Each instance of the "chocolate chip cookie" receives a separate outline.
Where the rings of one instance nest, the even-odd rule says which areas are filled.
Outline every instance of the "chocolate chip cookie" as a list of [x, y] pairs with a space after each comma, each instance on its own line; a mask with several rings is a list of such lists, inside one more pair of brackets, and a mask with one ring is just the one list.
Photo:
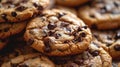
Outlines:
[[56, 0], [57, 4], [63, 5], [66, 6], [72, 6], [72, 7], [80, 5], [85, 3], [89, 1], [90, 0]]
[[0, 22], [6, 22], [7, 21], [12, 22], [16, 22], [25, 20], [32, 17], [33, 15], [38, 13], [39, 12], [43, 11], [49, 4], [49, 0], [0, 0], [1, 1], [0, 4]]
[[113, 58], [114, 59], [120, 56], [120, 29], [116, 30], [106, 31], [100, 31], [92, 30], [93, 36], [96, 40], [97, 39], [98, 42], [103, 43], [99, 46], [101, 46], [107, 51], [108, 51]]
[[28, 25], [27, 26], [26, 30], [25, 35], [24, 34], [25, 39], [30, 46], [39, 51], [47, 55], [52, 56], [62, 56], [67, 55], [80, 53], [87, 49], [92, 39], [91, 33], [88, 27], [82, 22], [84, 21], [82, 21], [73, 14], [69, 12], [61, 10], [54, 9], [52, 10], [45, 10], [42, 15], [39, 16], [30, 21]]
[[39, 54], [34, 53], [34, 54], [21, 55], [12, 59], [11, 59], [7, 62], [3, 63], [1, 67], [55, 67], [53, 63], [54, 62], [52, 62], [46, 57]]
[[57, 67], [111, 67], [112, 65], [112, 59], [110, 55], [102, 48], [99, 46], [97, 45], [100, 44], [96, 41], [92, 41], [92, 42], [86, 51], [83, 52], [79, 54], [71, 56], [59, 57], [52, 57], [51, 60], [55, 62], [56, 66]]
[[92, 28], [102, 29], [103, 30], [108, 29], [112, 29], [120, 27], [120, 18], [119, 20], [120, 14], [120, 1], [118, 0], [94, 0], [93, 2], [88, 5], [81, 7], [80, 8], [78, 12], [79, 12], [79, 17], [83, 19], [86, 24]]
[[5, 22], [7, 23], [0, 23], [0, 39], [3, 39], [15, 34], [20, 33], [22, 31], [24, 30], [22, 29], [25, 29], [27, 22], [13, 23]]

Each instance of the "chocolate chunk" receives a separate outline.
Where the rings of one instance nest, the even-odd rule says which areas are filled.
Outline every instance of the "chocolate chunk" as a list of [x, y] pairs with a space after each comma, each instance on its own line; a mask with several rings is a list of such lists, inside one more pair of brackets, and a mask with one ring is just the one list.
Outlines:
[[25, 64], [22, 64], [17, 67], [29, 67], [29, 66]]
[[43, 6], [40, 5], [36, 8], [39, 10], [43, 10], [44, 9]]
[[87, 26], [82, 26], [82, 28], [87, 29], [89, 27]]
[[98, 56], [100, 52], [98, 50], [94, 50], [96, 51], [90, 52], [92, 55], [93, 56]]
[[61, 35], [62, 34], [57, 33], [54, 35], [57, 40]]
[[18, 16], [17, 15], [17, 13], [15, 12], [11, 12], [11, 15], [14, 17]]
[[116, 39], [120, 39], [120, 31], [116, 33], [115, 38]]
[[95, 15], [92, 14], [88, 16], [92, 17], [90, 18], [95, 18]]
[[97, 25], [96, 24], [92, 24], [91, 27], [93, 29], [97, 29]]
[[69, 25], [69, 23], [63, 22], [61, 24], [62, 27], [65, 27]]
[[86, 37], [86, 33], [83, 32], [79, 34], [81, 35], [79, 36]]
[[49, 52], [51, 52], [50, 41], [50, 39], [46, 37], [44, 40], [44, 44], [45, 46], [44, 51], [48, 53]]
[[114, 46], [114, 48], [116, 51], [120, 51], [120, 45], [118, 44]]
[[32, 38], [28, 40], [27, 45], [32, 45], [34, 41]]
[[5, 27], [4, 32], [8, 32], [10, 28], [6, 28]]
[[23, 11], [28, 8], [24, 6], [19, 6], [14, 10], [21, 11]]
[[1, 14], [1, 16], [5, 21], [9, 20], [7, 18], [7, 14]]
[[67, 14], [63, 13], [58, 13], [58, 18], [60, 18], [65, 15]]
[[48, 29], [52, 30], [57, 27], [55, 24], [51, 23], [49, 23], [47, 27], [48, 27]]

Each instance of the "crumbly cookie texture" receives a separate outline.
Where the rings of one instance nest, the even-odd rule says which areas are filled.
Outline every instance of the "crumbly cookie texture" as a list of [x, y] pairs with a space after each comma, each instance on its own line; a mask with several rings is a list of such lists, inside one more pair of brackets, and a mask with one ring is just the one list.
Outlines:
[[30, 46], [41, 52], [50, 56], [62, 56], [67, 55], [80, 53], [87, 49], [92, 39], [91, 33], [89, 29], [80, 19], [76, 17], [77, 16], [69, 12], [61, 10], [54, 9], [52, 10], [48, 10], [44, 11], [42, 15], [30, 21], [30, 22], [27, 26], [26, 30], [25, 35], [24, 34], [25, 39]]
[[49, 0], [1, 0], [0, 7], [0, 22], [7, 22], [5, 21], [13, 22], [17, 22], [25, 20], [31, 18], [33, 15], [38, 13], [39, 12], [43, 11], [49, 4]]
[[34, 54], [21, 55], [12, 59], [10, 59], [10, 61], [3, 63], [1, 67], [55, 67], [53, 63], [46, 57], [39, 54], [33, 53]]
[[57, 67], [111, 67], [112, 65], [112, 59], [110, 55], [103, 49], [99, 46], [96, 44], [100, 44], [96, 41], [92, 41], [92, 42], [87, 50], [79, 54], [71, 56], [59, 57], [51, 57], [51, 60], [55, 62], [56, 66]]
[[24, 30], [22, 29], [25, 29], [27, 22], [13, 23], [8, 23], [10, 22], [6, 23], [0, 23], [0, 39], [3, 39], [13, 35], [21, 32], [22, 31]]
[[119, 6], [120, 2], [119, 0], [96, 0], [91, 3], [89, 4], [91, 5], [84, 6], [80, 8], [78, 12], [79, 12], [79, 17], [83, 19], [85, 23], [91, 27], [91, 28], [95, 28], [104, 30], [108, 29], [112, 29], [120, 27], [120, 18], [119, 20], [120, 14], [120, 4]]
[[71, 6], [72, 7], [80, 5], [85, 3], [89, 1], [90, 0], [56, 0], [57, 4], [58, 4], [66, 6]]
[[92, 33], [93, 31], [93, 36], [96, 40], [97, 39], [98, 42], [103, 43], [99, 45], [102, 46], [106, 51], [110, 53], [110, 54], [113, 58], [114, 59], [120, 56], [120, 28], [119, 30], [115, 30], [111, 31], [113, 30], [109, 31], [99, 31], [93, 30]]

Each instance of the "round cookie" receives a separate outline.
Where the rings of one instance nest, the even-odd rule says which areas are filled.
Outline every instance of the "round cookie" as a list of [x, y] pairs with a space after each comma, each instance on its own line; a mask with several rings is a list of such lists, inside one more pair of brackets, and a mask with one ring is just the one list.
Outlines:
[[72, 7], [80, 5], [85, 3], [89, 1], [90, 0], [56, 0], [57, 4], [63, 5], [66, 6], [72, 6]]
[[120, 29], [116, 30], [106, 31], [100, 31], [92, 30], [93, 36], [96, 40], [97, 39], [98, 42], [103, 43], [99, 46], [102, 46], [106, 51], [110, 53], [110, 54], [113, 58], [114, 59], [120, 56]]
[[79, 17], [84, 20], [84, 21], [89, 27], [94, 28], [100, 29], [103, 30], [110, 29], [114, 29], [120, 27], [120, 18], [119, 20], [120, 14], [120, 4], [119, 6], [120, 2], [119, 0], [96, 0], [94, 1], [88, 5], [81, 7], [80, 8], [78, 12], [79, 13]]
[[76, 17], [77, 16], [69, 12], [61, 10], [54, 9], [52, 10], [47, 10], [43, 12], [43, 14], [38, 17], [34, 18], [36, 19], [31, 20], [27, 26], [26, 30], [25, 35], [24, 34], [25, 39], [30, 46], [41, 52], [50, 56], [62, 56], [67, 55], [80, 53], [84, 51], [84, 50], [88, 48], [90, 41], [91, 43], [92, 38], [91, 33], [89, 29], [83, 22], [83, 21]]
[[33, 15], [38, 13], [39, 12], [43, 11], [49, 4], [49, 0], [1, 0], [0, 7], [0, 22], [7, 22], [5, 21], [13, 22], [17, 22], [25, 20], [31, 18]]
[[96, 44], [100, 44], [96, 41], [92, 41], [92, 42], [87, 50], [79, 54], [71, 56], [59, 57], [54, 57], [50, 58], [56, 65], [56, 67], [111, 67], [112, 65], [112, 59], [110, 55], [103, 49], [99, 46]]
[[11, 59], [7, 62], [3, 63], [1, 67], [55, 67], [53, 63], [54, 62], [52, 62], [46, 57], [39, 54], [34, 54], [36, 53], [33, 54], [21, 55], [12, 59]]
[[27, 22], [13, 23], [8, 23], [10, 22], [6, 23], [0, 23], [0, 39], [3, 39], [13, 35], [21, 32], [22, 31], [24, 30], [22, 29], [25, 29]]

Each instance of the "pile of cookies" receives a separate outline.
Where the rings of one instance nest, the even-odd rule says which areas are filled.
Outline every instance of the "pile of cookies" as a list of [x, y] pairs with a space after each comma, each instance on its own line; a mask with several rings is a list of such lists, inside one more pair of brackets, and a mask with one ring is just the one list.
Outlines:
[[118, 0], [65, 0], [0, 0], [0, 67], [120, 67], [120, 14], [120, 1]]

